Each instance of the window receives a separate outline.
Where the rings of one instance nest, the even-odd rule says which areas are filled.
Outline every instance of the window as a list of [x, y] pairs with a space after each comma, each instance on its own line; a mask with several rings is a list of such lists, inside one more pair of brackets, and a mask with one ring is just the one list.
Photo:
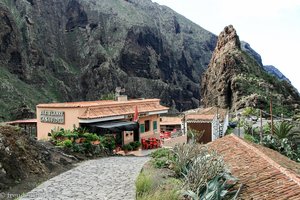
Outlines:
[[157, 130], [157, 121], [153, 121], [153, 130]]
[[140, 124], [140, 133], [144, 133], [145, 131], [145, 124]]
[[146, 120], [145, 123], [145, 132], [148, 132], [150, 129], [150, 120]]

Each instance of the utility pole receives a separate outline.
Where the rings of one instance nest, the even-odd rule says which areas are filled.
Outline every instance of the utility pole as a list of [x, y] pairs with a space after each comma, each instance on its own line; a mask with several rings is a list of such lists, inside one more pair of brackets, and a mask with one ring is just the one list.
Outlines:
[[219, 126], [220, 126], [219, 122], [219, 118], [218, 114], [219, 116], [218, 111], [218, 104], [217, 106], [217, 133], [219, 139], [220, 137]]
[[262, 111], [260, 108], [260, 143], [262, 143], [263, 127], [262, 129]]
[[274, 132], [274, 128], [273, 125], [274, 127], [273, 120], [272, 106], [272, 97], [270, 93], [270, 108], [271, 122], [271, 134], [275, 133]]

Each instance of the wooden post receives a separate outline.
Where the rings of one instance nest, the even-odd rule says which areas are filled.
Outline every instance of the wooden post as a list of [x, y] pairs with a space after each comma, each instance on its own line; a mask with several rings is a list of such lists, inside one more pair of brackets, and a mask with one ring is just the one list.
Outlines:
[[262, 111], [260, 108], [260, 143], [262, 143], [263, 135], [262, 137], [263, 133], [262, 122]]
[[271, 134], [275, 133], [274, 132], [274, 128], [273, 125], [274, 127], [273, 120], [272, 106], [272, 97], [270, 93], [270, 108], [271, 122]]

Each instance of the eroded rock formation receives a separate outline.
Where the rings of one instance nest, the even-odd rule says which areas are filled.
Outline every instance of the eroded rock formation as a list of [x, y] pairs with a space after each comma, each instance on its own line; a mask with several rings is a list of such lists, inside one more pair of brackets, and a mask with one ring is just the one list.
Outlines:
[[275, 77], [268, 74], [256, 60], [245, 52], [241, 50], [241, 44], [238, 36], [233, 26], [229, 25], [221, 32], [218, 38], [217, 44], [209, 64], [207, 70], [202, 77], [201, 88], [201, 92], [204, 106], [219, 106], [223, 108], [238, 109], [243, 108], [247, 106], [251, 106], [263, 108], [268, 106], [269, 99], [272, 97], [275, 105], [280, 106], [281, 112], [287, 112], [299, 106], [300, 100], [297, 90], [287, 81], [281, 81]]

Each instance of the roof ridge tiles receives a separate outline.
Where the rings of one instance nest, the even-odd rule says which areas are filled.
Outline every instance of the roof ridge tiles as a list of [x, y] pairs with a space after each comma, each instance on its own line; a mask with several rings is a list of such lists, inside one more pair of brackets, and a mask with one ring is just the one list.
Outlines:
[[261, 151], [255, 147], [249, 144], [240, 138], [239, 138], [233, 134], [230, 135], [230, 136], [235, 139], [235, 140], [249, 149], [255, 153], [266, 161], [272, 166], [278, 170], [283, 174], [288, 177], [288, 178], [294, 182], [299, 186], [300, 186], [300, 178], [298, 178], [296, 174], [290, 171], [286, 168], [277, 163], [276, 162]]

